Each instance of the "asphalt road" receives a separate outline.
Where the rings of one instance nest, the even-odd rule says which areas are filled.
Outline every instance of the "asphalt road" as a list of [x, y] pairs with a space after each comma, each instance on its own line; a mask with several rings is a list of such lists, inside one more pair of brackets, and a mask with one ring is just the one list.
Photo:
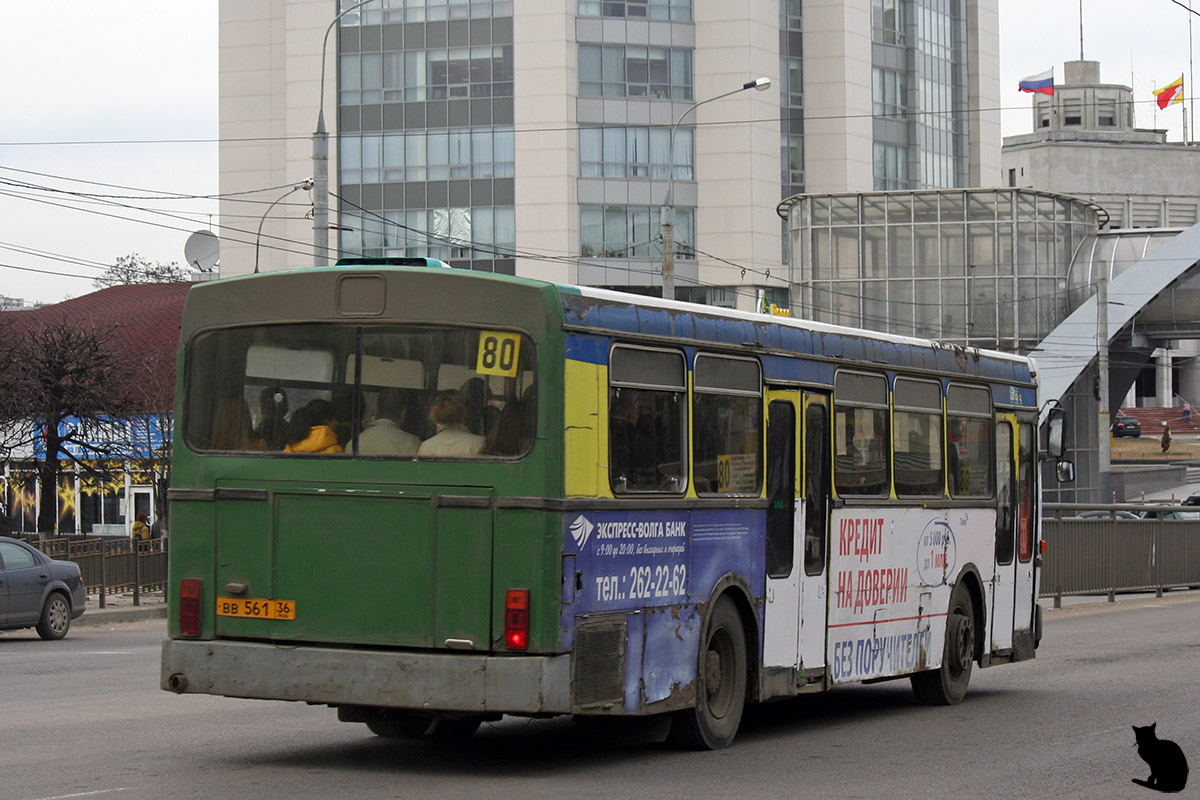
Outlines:
[[1048, 613], [1046, 639], [1035, 661], [975, 672], [968, 700], [953, 708], [915, 706], [906, 681], [848, 688], [753, 709], [732, 749], [715, 753], [679, 752], [662, 745], [627, 747], [599, 744], [580, 734], [569, 720], [506, 720], [484, 726], [474, 739], [458, 745], [378, 739], [363, 726], [339, 723], [330, 708], [166, 693], [157, 689], [162, 620], [76, 628], [62, 642], [43, 642], [31, 631], [0, 634], [0, 798], [19, 800], [65, 799], [266, 798], [670, 798], [748, 797], [925, 798], [955, 797], [1092, 798], [1157, 797], [1129, 780], [1149, 773], [1134, 751], [1131, 727], [1157, 721], [1159, 735], [1178, 741], [1193, 766], [1192, 783], [1181, 796], [1200, 797], [1200, 669], [1200, 596], [1190, 594], [1066, 608]]

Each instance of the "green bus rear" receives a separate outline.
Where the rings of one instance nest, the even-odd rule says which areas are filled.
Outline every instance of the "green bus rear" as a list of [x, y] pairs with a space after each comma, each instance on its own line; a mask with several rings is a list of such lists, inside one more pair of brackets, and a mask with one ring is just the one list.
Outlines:
[[[163, 685], [166, 689], [368, 707], [427, 707], [434, 696], [439, 712], [568, 711], [566, 660], [557, 654], [562, 552], [560, 517], [542, 499], [563, 496], [562, 404], [537, 400], [563, 394], [561, 300], [549, 284], [444, 270], [381, 268], [303, 270], [201, 284], [190, 292], [184, 316], [178, 391], [178, 426], [171, 492], [170, 640], [164, 644]], [[353, 432], [381, 414], [387, 388], [402, 398], [404, 426], [417, 441], [436, 432], [428, 414], [443, 395], [456, 395], [476, 418], [462, 425], [478, 438], [507, 425], [508, 441], [477, 440], [478, 454], [374, 453]], [[335, 410], [326, 427], [337, 432], [341, 451], [307, 452], [264, 425], [273, 404], [292, 417], [324, 400]]]

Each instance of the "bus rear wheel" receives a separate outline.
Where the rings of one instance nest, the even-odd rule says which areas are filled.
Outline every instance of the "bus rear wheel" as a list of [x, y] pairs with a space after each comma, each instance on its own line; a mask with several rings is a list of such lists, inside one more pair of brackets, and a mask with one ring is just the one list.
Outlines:
[[964, 584], [960, 583], [955, 588], [951, 596], [941, 668], [918, 673], [911, 676], [911, 682], [915, 697], [921, 703], [927, 705], [952, 705], [961, 702], [965, 697], [970, 679], [975, 652], [975, 618], [971, 593]]
[[747, 655], [743, 624], [735, 605], [728, 597], [722, 596], [716, 602], [704, 629], [699, 656], [695, 707], [675, 713], [670, 736], [673, 743], [692, 749], [723, 749], [731, 743], [739, 727], [745, 702], [747, 671]]

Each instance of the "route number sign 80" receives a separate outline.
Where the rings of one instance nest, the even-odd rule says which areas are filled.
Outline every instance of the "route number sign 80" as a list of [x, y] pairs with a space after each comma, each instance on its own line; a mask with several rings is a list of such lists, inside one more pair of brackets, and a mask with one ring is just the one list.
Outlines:
[[485, 374], [512, 377], [517, 376], [520, 342], [520, 334], [489, 330], [482, 330], [479, 335], [477, 363], [475, 371], [479, 374]]

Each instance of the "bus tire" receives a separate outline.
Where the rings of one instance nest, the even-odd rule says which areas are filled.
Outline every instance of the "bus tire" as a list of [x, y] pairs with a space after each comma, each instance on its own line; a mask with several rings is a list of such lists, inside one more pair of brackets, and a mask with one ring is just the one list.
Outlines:
[[918, 673], [911, 676], [911, 682], [915, 697], [921, 703], [927, 705], [953, 705], [962, 701], [966, 694], [974, 661], [976, 629], [972, 597], [968, 588], [961, 582], [953, 589], [947, 620], [942, 663], [939, 668]]
[[739, 726], [745, 702], [747, 675], [747, 655], [744, 629], [741, 618], [733, 601], [723, 595], [716, 602], [704, 628], [699, 654], [695, 706], [675, 713], [672, 723], [670, 738], [673, 743], [690, 749], [707, 750], [723, 749], [733, 741]]

